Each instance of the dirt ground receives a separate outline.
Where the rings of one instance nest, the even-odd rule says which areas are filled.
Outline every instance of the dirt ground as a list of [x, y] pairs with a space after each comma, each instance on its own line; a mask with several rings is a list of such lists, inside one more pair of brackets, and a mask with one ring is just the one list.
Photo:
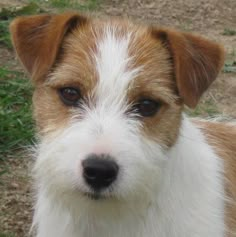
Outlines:
[[[193, 31], [223, 44], [227, 53], [227, 60], [231, 61], [236, 59], [236, 36], [223, 35], [224, 29], [231, 29], [236, 30], [236, 0], [198, 0], [157, 0], [153, 1], [149, 0], [104, 0], [97, 13], [99, 15], [125, 16], [139, 21], [151, 23], [157, 25], [174, 27], [182, 30]], [[8, 164], [11, 168], [8, 174], [1, 176], [0, 185], [0, 233], [5, 231], [15, 234], [15, 237], [23, 237], [27, 235], [30, 225], [32, 206], [32, 198], [30, 180], [27, 171], [31, 159], [9, 159]], [[210, 98], [214, 101], [221, 114], [236, 118], [236, 73], [221, 73], [218, 79], [212, 86], [209, 92], [203, 97], [203, 101]], [[13, 52], [4, 48], [0, 48], [0, 66], [8, 64], [14, 68], [19, 67], [14, 58]], [[24, 4], [24, 1], [10, 0], [1, 0], [0, 7], [9, 6], [10, 4], [15, 6]]]

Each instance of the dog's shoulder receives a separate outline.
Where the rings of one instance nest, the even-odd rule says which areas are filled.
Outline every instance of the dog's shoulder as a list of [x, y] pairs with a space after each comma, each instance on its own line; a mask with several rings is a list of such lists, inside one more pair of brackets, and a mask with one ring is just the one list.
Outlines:
[[207, 139], [208, 143], [213, 146], [217, 153], [224, 158], [226, 158], [232, 160], [232, 159], [236, 161], [236, 121], [218, 121], [200, 120], [194, 119], [193, 121], [197, 127], [199, 127], [202, 131]]
[[224, 160], [224, 164], [226, 188], [226, 193], [228, 200], [228, 207], [226, 210], [226, 221], [230, 231], [229, 236], [235, 236], [236, 230], [236, 170], [236, 122], [223, 121], [219, 122], [215, 121], [199, 120], [194, 120], [194, 124], [201, 129], [205, 136], [208, 142], [213, 148], [219, 157], [220, 157]]

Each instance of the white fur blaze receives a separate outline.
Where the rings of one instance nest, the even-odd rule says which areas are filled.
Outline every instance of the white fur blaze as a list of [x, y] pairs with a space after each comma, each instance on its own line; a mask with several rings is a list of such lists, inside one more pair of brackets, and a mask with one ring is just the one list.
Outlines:
[[118, 104], [124, 99], [130, 82], [135, 79], [141, 68], [136, 68], [132, 69], [132, 57], [129, 53], [129, 46], [131, 35], [131, 33], [125, 35], [120, 37], [116, 36], [116, 30], [110, 26], [105, 27], [103, 38], [97, 44], [99, 54], [95, 55], [96, 61], [96, 66], [98, 73], [99, 81], [96, 93], [100, 102], [114, 104], [114, 103]]

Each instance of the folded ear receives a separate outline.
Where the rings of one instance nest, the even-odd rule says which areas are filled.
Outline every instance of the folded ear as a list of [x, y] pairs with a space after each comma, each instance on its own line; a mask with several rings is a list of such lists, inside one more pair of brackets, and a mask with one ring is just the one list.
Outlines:
[[46, 75], [46, 74], [52, 66], [56, 58], [63, 39], [66, 34], [74, 28], [86, 22], [86, 18], [78, 15], [74, 13], [64, 13], [66, 14], [54, 15], [38, 15], [25, 17], [21, 17], [17, 18], [11, 23], [10, 28], [13, 44], [18, 56], [25, 68], [30, 74], [34, 80], [38, 80]]
[[173, 65], [174, 69], [174, 74], [179, 94], [185, 104], [190, 107], [195, 107], [204, 91], [205, 91], [216, 78], [223, 64], [224, 60], [224, 52], [223, 48], [219, 45], [213, 42], [207, 40], [201, 37], [188, 33], [178, 32], [166, 29], [162, 29], [158, 30], [154, 30], [154, 35], [160, 39], [165, 47], [167, 47], [170, 52]]

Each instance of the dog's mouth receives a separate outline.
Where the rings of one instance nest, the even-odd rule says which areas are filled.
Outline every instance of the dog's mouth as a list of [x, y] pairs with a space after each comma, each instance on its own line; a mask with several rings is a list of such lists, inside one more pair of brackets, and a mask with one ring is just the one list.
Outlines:
[[85, 192], [87, 193], [83, 193], [85, 197], [86, 197], [92, 200], [98, 200], [105, 199], [108, 197], [106, 197], [100, 193], [98, 192], [93, 192], [89, 193], [91, 192]]
[[84, 196], [89, 199], [97, 201], [98, 200], [103, 200], [112, 199], [116, 198], [114, 196], [110, 194], [108, 195], [101, 192], [86, 192], [82, 194], [84, 195]]

